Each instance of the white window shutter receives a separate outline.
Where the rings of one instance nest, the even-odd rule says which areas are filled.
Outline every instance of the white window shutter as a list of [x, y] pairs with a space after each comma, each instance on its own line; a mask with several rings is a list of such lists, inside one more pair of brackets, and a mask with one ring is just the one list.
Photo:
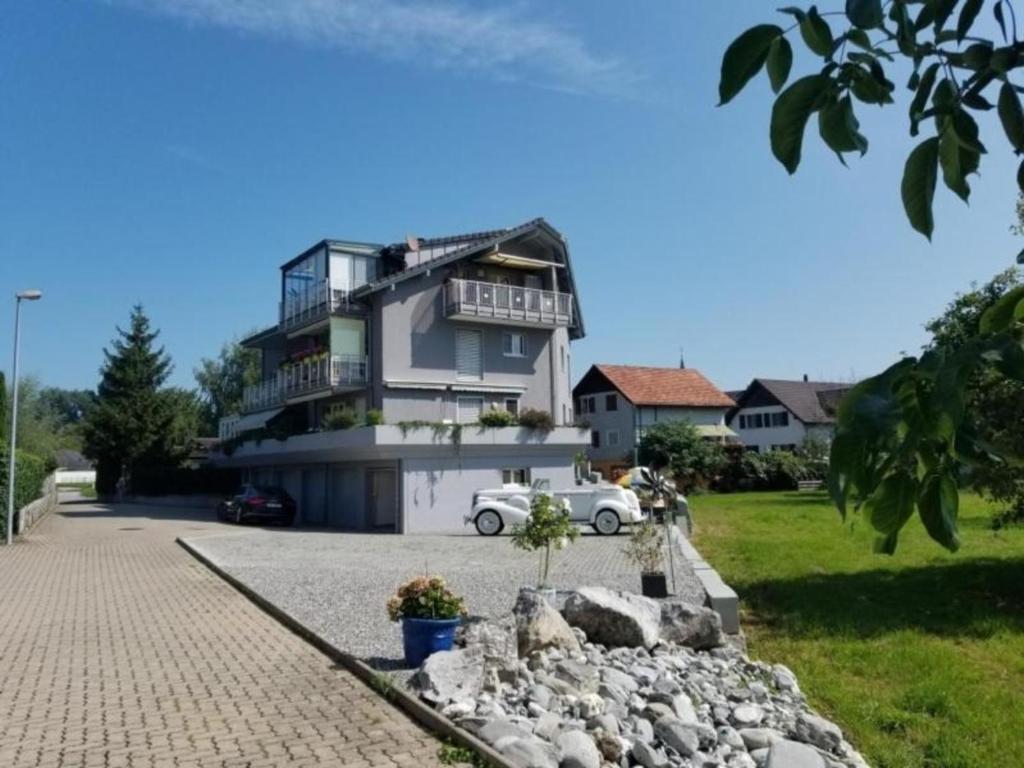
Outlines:
[[482, 333], [476, 330], [456, 329], [456, 375], [458, 379], [470, 379], [479, 380], [483, 378], [483, 364]]

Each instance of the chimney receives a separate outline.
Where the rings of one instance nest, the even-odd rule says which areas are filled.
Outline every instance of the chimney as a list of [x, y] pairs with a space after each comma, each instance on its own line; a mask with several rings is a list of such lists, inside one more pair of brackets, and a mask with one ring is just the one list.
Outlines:
[[803, 375], [803, 382], [805, 382], [805, 383], [809, 381], [808, 375], [806, 373], [804, 374]]

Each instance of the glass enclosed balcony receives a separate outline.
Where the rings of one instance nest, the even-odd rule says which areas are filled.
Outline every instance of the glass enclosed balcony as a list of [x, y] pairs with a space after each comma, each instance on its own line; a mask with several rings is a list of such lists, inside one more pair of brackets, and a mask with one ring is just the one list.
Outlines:
[[319, 394], [325, 395], [365, 387], [367, 382], [367, 360], [366, 356], [346, 355], [321, 355], [284, 365], [275, 376], [246, 388], [243, 395], [243, 411], [248, 412], [261, 410], [278, 406], [300, 398], [307, 399], [310, 395]]

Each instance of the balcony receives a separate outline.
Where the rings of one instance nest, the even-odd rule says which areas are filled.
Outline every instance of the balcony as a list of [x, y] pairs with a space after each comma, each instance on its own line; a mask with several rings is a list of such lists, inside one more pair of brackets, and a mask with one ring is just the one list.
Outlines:
[[302, 361], [288, 365], [281, 369], [276, 376], [246, 388], [243, 395], [243, 412], [249, 412], [267, 409], [318, 394], [330, 394], [335, 392], [363, 388], [367, 382], [367, 360], [365, 356], [349, 355], [331, 355]]
[[279, 303], [279, 320], [281, 328], [287, 331], [319, 321], [334, 313], [353, 314], [361, 314], [365, 312], [365, 306], [352, 300], [348, 291], [330, 287], [328, 280], [322, 280], [301, 292], [288, 296], [284, 301]]
[[445, 284], [445, 316], [454, 319], [479, 321], [530, 327], [555, 327], [570, 326], [573, 321], [573, 298], [571, 294], [539, 289], [460, 279], [453, 279]]

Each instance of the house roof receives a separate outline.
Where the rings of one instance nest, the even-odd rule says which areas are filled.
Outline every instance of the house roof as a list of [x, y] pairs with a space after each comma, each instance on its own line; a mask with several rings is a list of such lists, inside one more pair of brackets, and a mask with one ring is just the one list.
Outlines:
[[758, 378], [753, 380], [737, 401], [737, 411], [744, 407], [759, 387], [769, 394], [797, 418], [806, 424], [827, 424], [835, 422], [835, 412], [839, 401], [853, 385], [849, 383], [793, 380], [782, 380]]
[[595, 371], [602, 376], [630, 402], [639, 406], [673, 406], [730, 408], [735, 402], [697, 370], [692, 368], [668, 368], [598, 364], [591, 369], [577, 387], [581, 387], [586, 379]]

